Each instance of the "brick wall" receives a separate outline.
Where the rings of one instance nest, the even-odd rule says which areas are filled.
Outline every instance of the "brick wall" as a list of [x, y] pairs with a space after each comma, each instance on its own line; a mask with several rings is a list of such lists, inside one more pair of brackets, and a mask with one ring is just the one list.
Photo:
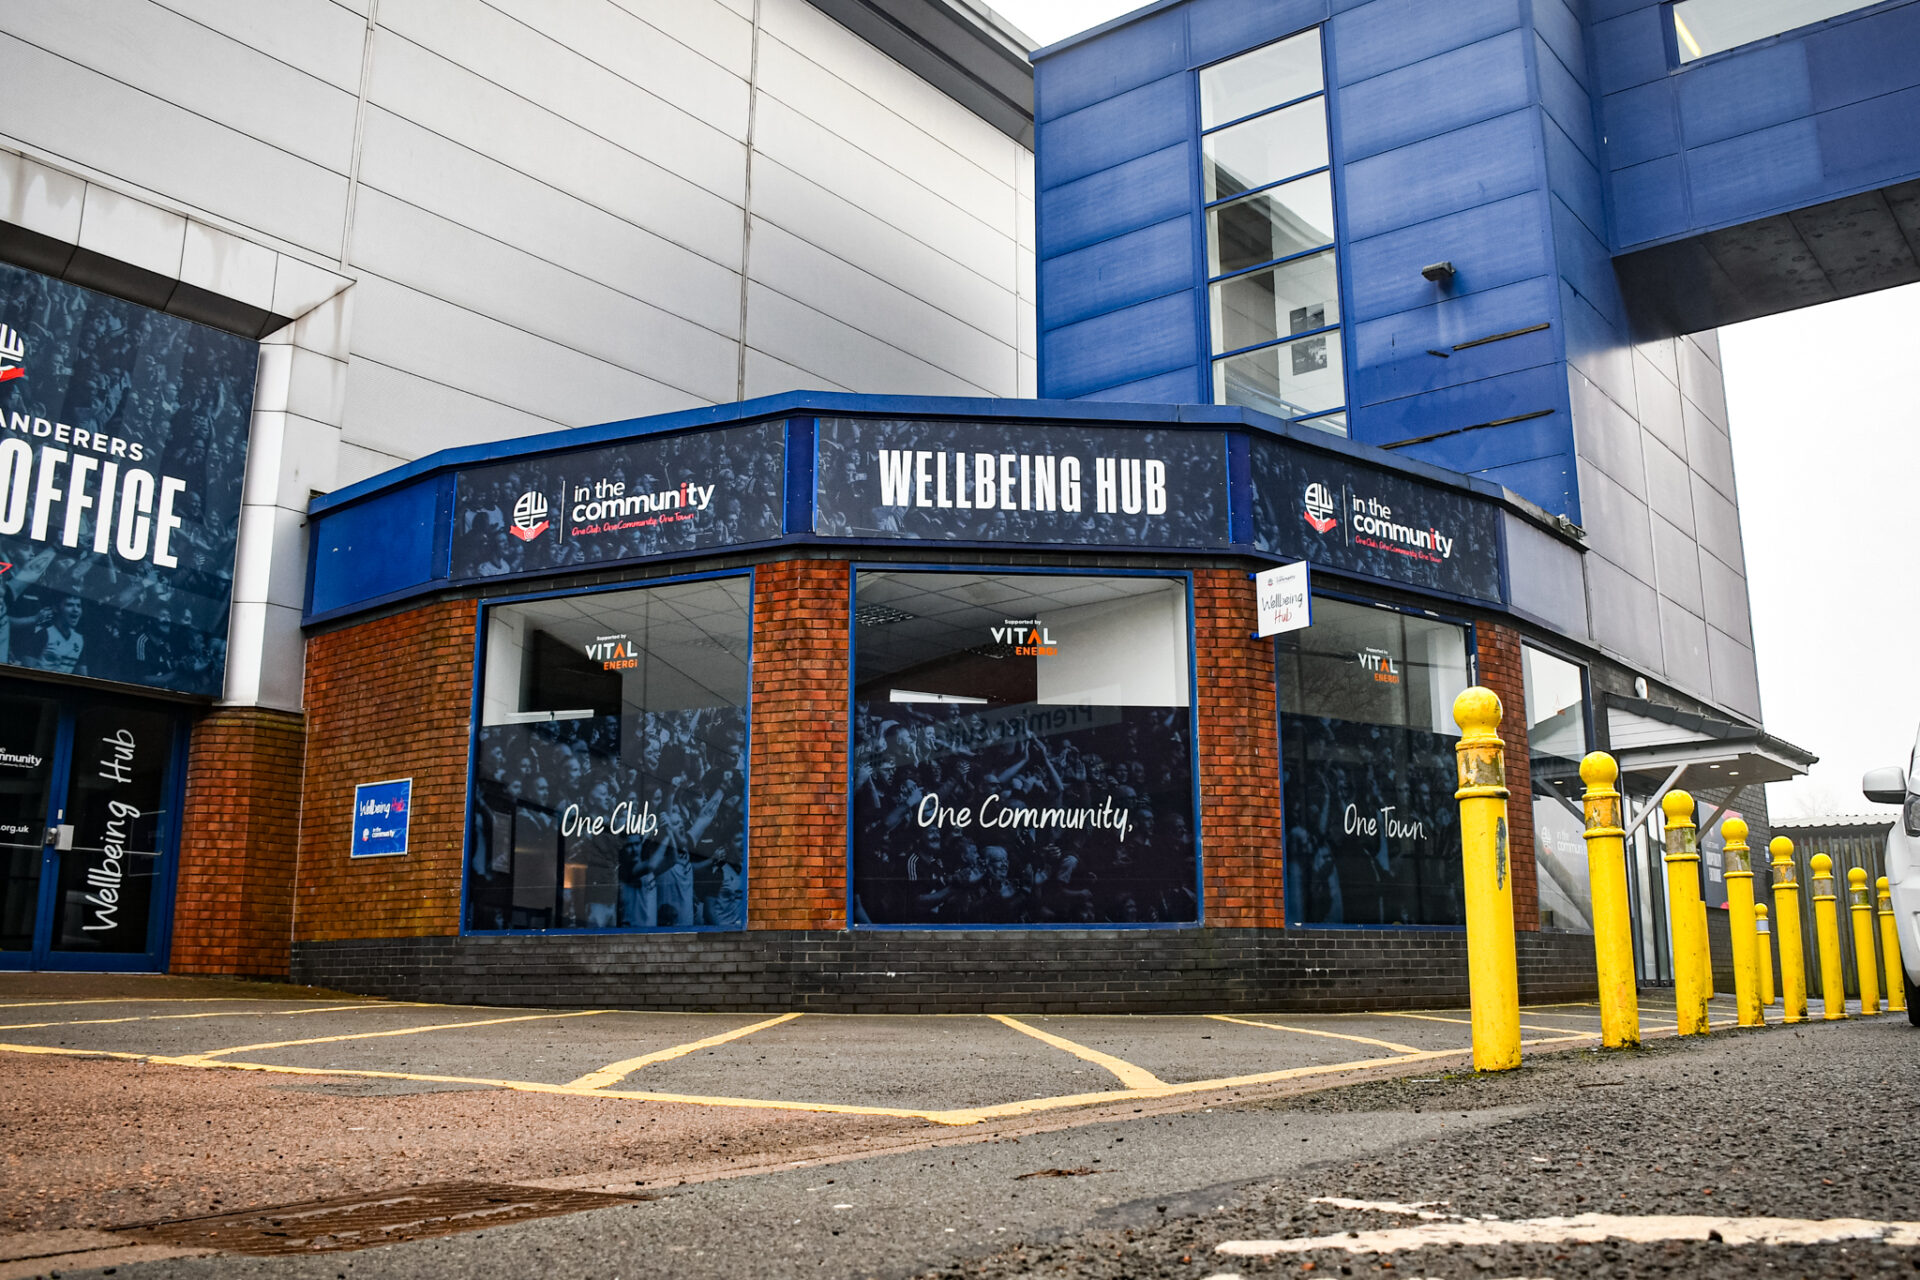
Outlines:
[[[387, 938], [453, 934], [458, 928], [476, 614], [475, 602], [449, 600], [311, 637], [305, 674], [309, 748], [300, 826], [296, 940]], [[354, 785], [405, 776], [414, 779], [407, 855], [352, 861], [349, 851]]]
[[749, 927], [755, 929], [839, 929], [845, 924], [847, 810], [849, 565], [835, 561], [793, 560], [761, 565], [755, 575], [749, 837]]
[[[1465, 1006], [1468, 996], [1465, 936], [1457, 930], [1340, 930], [1221, 929], [900, 932], [855, 930], [588, 936], [420, 938], [296, 944], [294, 973], [302, 981], [350, 991], [448, 1002], [760, 1012], [1099, 1012], [1322, 1011]], [[1521, 998], [1530, 1002], [1594, 998], [1595, 972], [1591, 937], [1531, 932], [1517, 938]]]
[[289, 973], [305, 721], [301, 715], [258, 708], [233, 708], [213, 712], [194, 725], [189, 751], [170, 956], [171, 973], [283, 978]]
[[1278, 926], [1284, 923], [1276, 690], [1272, 641], [1251, 639], [1255, 600], [1253, 583], [1244, 570], [1198, 570], [1194, 576], [1194, 644], [1199, 704], [1197, 709], [1206, 922], [1218, 926]]
[[1502, 702], [1503, 716], [1499, 731], [1505, 745], [1506, 784], [1509, 790], [1508, 817], [1516, 928], [1537, 931], [1540, 927], [1523, 676], [1520, 634], [1510, 629], [1484, 620], [1476, 626], [1479, 683], [1495, 692]]

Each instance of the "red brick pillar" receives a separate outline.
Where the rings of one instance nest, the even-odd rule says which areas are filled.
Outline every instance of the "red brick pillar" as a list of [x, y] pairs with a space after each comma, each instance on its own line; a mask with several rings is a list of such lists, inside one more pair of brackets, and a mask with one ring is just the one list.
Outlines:
[[[300, 941], [450, 935], [459, 931], [477, 604], [470, 599], [440, 602], [313, 636], [308, 643], [305, 692], [309, 741], [300, 825], [298, 888], [294, 937]], [[413, 781], [407, 855], [354, 860], [349, 852], [356, 784], [410, 777]]]
[[750, 766], [749, 927], [766, 929], [838, 929], [845, 928], [849, 706], [849, 565], [838, 561], [791, 560], [762, 565], [755, 570]]
[[1207, 925], [1279, 927], [1284, 924], [1281, 808], [1273, 641], [1253, 639], [1255, 589], [1245, 570], [1197, 570], [1194, 575], [1194, 626], [1202, 838], [1206, 921]]
[[1516, 928], [1536, 931], [1540, 928], [1526, 713], [1520, 635], [1509, 628], [1483, 621], [1476, 626], [1479, 683], [1495, 692], [1502, 702], [1503, 716], [1499, 731], [1505, 745], [1506, 780], [1509, 792], [1508, 815]]
[[258, 708], [229, 708], [214, 711], [194, 725], [189, 750], [169, 966], [173, 973], [283, 978], [288, 975], [305, 730], [302, 714]]

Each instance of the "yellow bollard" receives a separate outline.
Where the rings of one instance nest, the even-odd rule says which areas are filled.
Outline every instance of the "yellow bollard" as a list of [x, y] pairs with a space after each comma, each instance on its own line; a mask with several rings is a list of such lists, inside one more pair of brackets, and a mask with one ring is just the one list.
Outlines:
[[1793, 841], [1781, 835], [1770, 842], [1774, 918], [1780, 967], [1783, 1020], [1789, 1023], [1805, 1022], [1808, 1014], [1803, 934]]
[[1752, 874], [1748, 842], [1749, 825], [1739, 817], [1724, 820], [1721, 828], [1725, 843], [1725, 876], [1729, 905], [1730, 937], [1733, 955], [1738, 1026], [1758, 1026], [1764, 1024], [1758, 972]]
[[1877, 1015], [1880, 1011], [1872, 903], [1866, 872], [1863, 868], [1855, 867], [1848, 871], [1849, 899], [1856, 966], [1856, 974], [1863, 1016]]
[[1583, 759], [1579, 771], [1585, 787], [1585, 822], [1603, 1044], [1608, 1048], [1633, 1047], [1640, 1043], [1636, 979], [1632, 953], [1631, 922], [1620, 792], [1616, 788], [1618, 764], [1605, 752], [1592, 752]]
[[1763, 1012], [1775, 1002], [1774, 969], [1768, 906], [1757, 902], [1753, 908], [1755, 915], [1755, 954], [1757, 965], [1758, 991]]
[[1887, 987], [1888, 1009], [1893, 1012], [1903, 1012], [1907, 1010], [1903, 967], [1895, 919], [1890, 897], [1890, 883], [1888, 877], [1882, 876], [1876, 882], [1881, 947]]
[[1810, 860], [1811, 895], [1820, 965], [1825, 1020], [1842, 1020], [1846, 1018], [1843, 969], [1837, 919], [1837, 898], [1831, 858], [1825, 854], [1815, 854]]
[[1464, 734], [1457, 747], [1464, 876], [1474, 1067], [1485, 1072], [1520, 1066], [1521, 1055], [1515, 930], [1503, 744], [1497, 732], [1502, 714], [1501, 702], [1491, 690], [1476, 686], [1461, 693], [1454, 702], [1453, 715]]
[[1704, 957], [1706, 946], [1705, 921], [1701, 903], [1695, 826], [1692, 819], [1694, 803], [1689, 793], [1675, 789], [1661, 801], [1666, 819], [1666, 857], [1677, 1019], [1679, 1035], [1704, 1034], [1709, 1030]]
[[1708, 926], [1708, 914], [1703, 898], [1700, 898], [1698, 911], [1701, 942], [1700, 961], [1702, 968], [1702, 984], [1707, 999], [1711, 1000], [1717, 995], [1711, 959], [1710, 932]]

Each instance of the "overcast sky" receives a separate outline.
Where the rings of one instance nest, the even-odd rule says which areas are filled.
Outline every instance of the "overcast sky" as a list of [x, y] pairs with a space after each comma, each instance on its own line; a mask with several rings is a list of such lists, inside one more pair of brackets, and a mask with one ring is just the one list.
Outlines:
[[[1913, 495], [1920, 482], [1920, 396], [1912, 371], [1920, 365], [1920, 285], [1790, 313], [1722, 330], [1721, 336], [1766, 730], [1822, 757], [1808, 778], [1768, 789], [1774, 820], [1872, 812], [1858, 790], [1860, 774], [1876, 764], [1906, 764], [1920, 720], [1920, 698], [1905, 662], [1920, 633], [1920, 589], [1901, 587], [1898, 567], [1920, 553]], [[1138, 7], [1137, 0], [988, 0], [1003, 16], [1043, 46]]]

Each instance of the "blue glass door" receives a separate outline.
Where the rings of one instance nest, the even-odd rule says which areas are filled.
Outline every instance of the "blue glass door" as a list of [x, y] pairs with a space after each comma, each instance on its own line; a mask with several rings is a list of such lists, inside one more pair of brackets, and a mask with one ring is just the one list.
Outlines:
[[159, 972], [165, 965], [178, 817], [183, 724], [180, 714], [155, 704], [0, 688], [0, 873], [0, 967]]

